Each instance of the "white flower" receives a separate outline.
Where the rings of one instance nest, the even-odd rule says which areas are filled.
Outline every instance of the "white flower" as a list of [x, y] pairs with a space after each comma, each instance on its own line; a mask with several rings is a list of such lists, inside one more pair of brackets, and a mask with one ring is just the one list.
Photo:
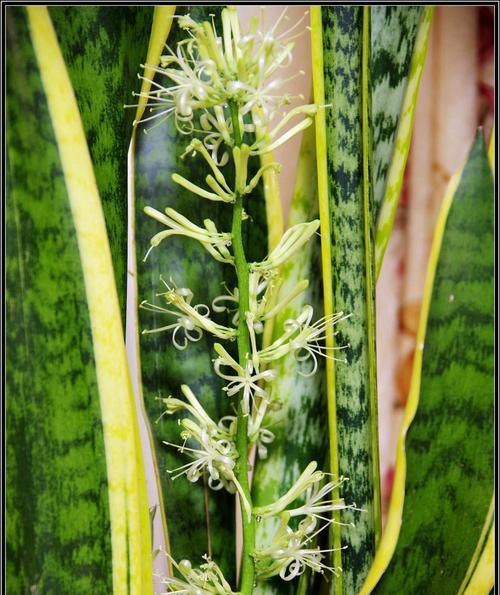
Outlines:
[[324, 513], [332, 513], [337, 510], [353, 510], [364, 511], [356, 507], [356, 504], [346, 505], [343, 498], [332, 498], [326, 499], [326, 497], [341, 486], [348, 478], [341, 478], [337, 481], [330, 481], [321, 487], [321, 482], [317, 482], [308, 488], [305, 498], [305, 502], [302, 506], [292, 509], [287, 509], [287, 513], [292, 517], [303, 516], [309, 517], [316, 520], [321, 520], [329, 523], [344, 524], [335, 519], [323, 516]]
[[[203, 142], [204, 146], [209, 150], [212, 158], [217, 165], [222, 167], [228, 163], [229, 157], [227, 150], [223, 150], [219, 158], [219, 150], [221, 147], [231, 147], [233, 143], [232, 138], [232, 124], [231, 117], [226, 115], [222, 106], [213, 106], [213, 115], [210, 111], [206, 110], [200, 115], [200, 120], [201, 130], [197, 130], [198, 133], [204, 135]], [[244, 132], [251, 132], [250, 126], [240, 123], [240, 129]]]
[[298, 372], [304, 376], [311, 376], [316, 372], [318, 364], [317, 355], [345, 362], [345, 359], [340, 360], [332, 355], [330, 351], [343, 350], [350, 345], [327, 348], [323, 343], [327, 333], [334, 325], [350, 316], [339, 313], [324, 317], [312, 324], [313, 308], [307, 304], [296, 319], [288, 319], [284, 324], [284, 331], [283, 335], [258, 354], [259, 360], [265, 363], [273, 361], [293, 352], [297, 361], [303, 363], [312, 359], [312, 369], [308, 372]]
[[191, 182], [182, 176], [176, 173], [171, 176], [173, 181], [194, 194], [211, 201], [219, 201], [229, 203], [234, 203], [234, 194], [226, 192], [220, 187], [212, 176], [207, 176], [206, 181], [215, 192], [210, 192]]
[[[179, 350], [183, 350], [188, 346], [188, 341], [195, 342], [201, 339], [203, 334], [201, 330], [195, 326], [193, 322], [189, 317], [183, 316], [179, 316], [178, 313], [148, 302], [145, 299], [138, 307], [156, 313], [168, 314], [177, 317], [177, 322], [153, 329], [144, 329], [141, 333], [146, 334], [167, 331], [174, 329], [172, 335], [172, 342], [175, 348]], [[178, 341], [178, 335], [181, 331], [183, 335], [182, 343]]]
[[275, 434], [266, 428], [259, 428], [258, 432], [257, 443], [257, 451], [260, 459], [266, 459], [268, 454], [267, 445], [273, 442], [275, 438]]
[[254, 329], [256, 333], [262, 332], [263, 328], [262, 322], [274, 317], [307, 288], [309, 283], [307, 280], [299, 281], [279, 302], [275, 303], [282, 281], [277, 272], [273, 271], [268, 272], [252, 271], [249, 275], [249, 310], [255, 316]]
[[[148, 302], [145, 300], [139, 305], [142, 309], [156, 313], [167, 314], [176, 317], [176, 322], [153, 329], [144, 329], [141, 333], [147, 334], [165, 331], [173, 330], [172, 337], [172, 344], [179, 350], [184, 350], [187, 346], [189, 342], [197, 342], [202, 338], [203, 334], [201, 329], [197, 327], [195, 323], [189, 316], [179, 315], [179, 313]], [[207, 307], [202, 304], [193, 307], [198, 313], [199, 310]], [[182, 342], [179, 342], [178, 336], [182, 332]], [[177, 291], [181, 291], [186, 288], [182, 288]]]
[[159, 595], [177, 594], [190, 595], [235, 595], [217, 564], [207, 555], [203, 556], [205, 563], [200, 565], [199, 569], [193, 568], [191, 562], [185, 559], [181, 561], [177, 564], [169, 554], [165, 552], [175, 569], [182, 577], [170, 576], [165, 576], [156, 574], [162, 584], [166, 585], [167, 590]]
[[211, 200], [218, 200], [229, 203], [233, 203], [235, 199], [235, 194], [228, 185], [224, 176], [217, 162], [214, 158], [213, 153], [210, 155], [205, 146], [199, 139], [193, 139], [181, 156], [182, 159], [188, 154], [195, 156], [198, 152], [202, 155], [212, 171], [214, 175], [208, 175], [205, 179], [206, 183], [213, 191], [215, 197], [206, 191], [196, 186], [180, 176], [172, 177], [173, 180], [179, 183], [188, 189], [196, 188], [193, 192]]
[[263, 518], [270, 516], [276, 516], [285, 510], [287, 506], [298, 498], [311, 486], [322, 480], [324, 476], [323, 471], [316, 471], [317, 465], [317, 461], [312, 461], [307, 467], [291, 488], [281, 497], [273, 503], [268, 505], [254, 508], [255, 514]]
[[[307, 566], [314, 572], [321, 572], [328, 570], [334, 573], [338, 570], [326, 565], [323, 561], [326, 553], [334, 551], [333, 549], [322, 549], [312, 546], [317, 535], [333, 523], [344, 524], [323, 515], [342, 509], [361, 510], [352, 505], [346, 505], [340, 497], [328, 498], [329, 494], [338, 489], [345, 480], [332, 481], [321, 487], [325, 473], [316, 470], [316, 462], [311, 462], [288, 492], [272, 504], [254, 509], [254, 513], [262, 518], [280, 515], [281, 524], [270, 545], [257, 551], [259, 578], [263, 579], [279, 574], [282, 579], [290, 580], [303, 573]], [[292, 530], [288, 525], [290, 518], [304, 516], [296, 530]], [[291, 503], [305, 497], [304, 503], [294, 508], [288, 508]]]
[[[264, 327], [263, 322], [273, 317], [290, 303], [296, 297], [308, 287], [308, 281], [306, 280], [300, 282], [285, 296], [276, 304], [275, 299], [282, 284], [277, 272], [264, 273], [254, 271], [249, 273], [249, 312], [252, 318], [253, 330], [256, 334], [262, 334]], [[212, 309], [217, 313], [228, 312], [233, 313], [232, 324], [237, 326], [239, 318], [238, 306], [239, 302], [239, 290], [237, 286], [231, 291], [226, 287], [227, 293], [216, 297], [212, 302]]]
[[[259, 135], [258, 139], [250, 146], [250, 155], [261, 155], [275, 150], [295, 136], [303, 131], [311, 125], [319, 107], [328, 107], [326, 106], [318, 106], [315, 104], [307, 104], [295, 108], [284, 114], [277, 126], [273, 129], [269, 130], [265, 121], [260, 126], [256, 125]], [[281, 132], [287, 123], [292, 119], [300, 115], [306, 116], [301, 121], [285, 132]]]
[[281, 525], [270, 546], [256, 551], [256, 558], [260, 563], [258, 567], [258, 575], [261, 580], [278, 575], [284, 580], [289, 581], [302, 574], [308, 566], [312, 571], [322, 573], [326, 570], [336, 574], [338, 570], [324, 563], [325, 554], [335, 551], [335, 549], [322, 549], [312, 546], [312, 542], [319, 533], [330, 525], [324, 524], [319, 530], [315, 531], [316, 523], [315, 519], [307, 517], [300, 522], [297, 530], [292, 530], [288, 525], [288, 515], [283, 514]]
[[[234, 473], [237, 458], [239, 455], [232, 437], [224, 426], [216, 424], [204, 410], [201, 405], [187, 385], [182, 385], [181, 389], [190, 404], [183, 407], [194, 415], [196, 421], [188, 418], [181, 419], [179, 423], [183, 429], [181, 433], [184, 443], [180, 445], [165, 441], [164, 444], [174, 447], [181, 453], [189, 455], [192, 460], [188, 463], [168, 472], [174, 480], [183, 475], [191, 482], [196, 482], [204, 473], [208, 473], [208, 486], [214, 490], [225, 488], [232, 493], [238, 491], [245, 510], [250, 519], [251, 513], [250, 505]], [[182, 401], [170, 397], [164, 400], [166, 407], [165, 413], [172, 414], [182, 409]], [[186, 442], [191, 439], [197, 443], [197, 448], [186, 446]]]
[[[177, 349], [182, 350], [186, 348], [189, 340], [193, 342], [200, 340], [204, 330], [221, 339], [233, 339], [236, 335], [236, 330], [216, 323], [209, 318], [210, 310], [205, 304], [191, 305], [193, 294], [189, 288], [170, 287], [161, 277], [161, 279], [168, 291], [156, 295], [164, 297], [168, 304], [173, 305], [178, 311], [173, 311], [163, 307], [143, 301], [140, 305], [141, 308], [157, 313], [167, 314], [177, 318], [176, 322], [154, 329], [143, 330], [143, 334], [165, 331], [173, 329], [172, 342]], [[179, 342], [177, 335], [182, 330], [184, 337], [183, 343]]]
[[235, 287], [232, 292], [225, 286], [227, 293], [220, 295], [213, 299], [212, 306], [213, 311], [219, 313], [227, 312], [233, 314], [231, 321], [234, 326], [238, 326], [239, 313], [238, 309], [239, 301], [239, 291], [238, 287]]
[[185, 440], [193, 438], [198, 442], [200, 448], [191, 448], [184, 445], [178, 445], [164, 441], [167, 445], [175, 447], [181, 453], [188, 453], [194, 459], [188, 463], [168, 472], [175, 479], [184, 474], [190, 482], [197, 482], [204, 472], [208, 472], [210, 489], [218, 490], [224, 487], [232, 492], [236, 491], [232, 486], [234, 475], [235, 460], [238, 455], [234, 445], [227, 439], [211, 433], [204, 426], [199, 426], [191, 420], [186, 418], [181, 420], [181, 424], [184, 429], [180, 436]]
[[179, 235], [189, 237], [200, 242], [205, 249], [218, 261], [226, 263], [233, 263], [233, 258], [227, 249], [231, 244], [232, 237], [230, 233], [219, 233], [216, 228], [214, 222], [206, 218], [204, 222], [205, 228], [201, 228], [179, 213], [171, 208], [165, 209], [165, 215], [151, 207], [145, 207], [144, 212], [149, 216], [171, 228], [157, 234], [150, 240], [151, 247], [146, 254], [144, 261], [146, 260], [151, 250], [159, 245], [163, 239], [170, 236]]
[[[215, 423], [206, 412], [199, 402], [190, 388], [186, 385], [181, 385], [181, 389], [188, 402], [170, 396], [166, 398], [158, 399], [163, 402], [166, 408], [164, 414], [172, 414], [182, 410], [188, 411], [197, 421], [200, 426], [206, 428], [206, 429], [210, 435], [217, 435], [223, 428]], [[231, 435], [224, 433], [223, 438], [232, 439]]]
[[193, 116], [197, 110], [206, 110], [235, 101], [240, 107], [240, 116], [244, 115], [259, 107], [263, 119], [270, 121], [280, 106], [290, 103], [292, 98], [287, 95], [280, 95], [279, 90], [289, 79], [304, 74], [299, 73], [287, 79], [274, 76], [277, 71], [291, 62], [295, 36], [290, 35], [303, 19], [286, 31], [279, 33], [280, 25], [287, 20], [286, 8], [273, 26], [265, 32], [261, 27], [262, 23], [254, 19], [248, 32], [242, 35], [236, 9], [232, 7], [222, 10], [222, 32], [217, 31], [214, 22], [197, 23], [188, 15], [179, 18], [179, 26], [187, 31], [190, 37], [178, 43], [175, 52], [167, 47], [168, 53], [161, 58], [161, 66], [152, 70], [166, 77], [170, 84], [165, 86], [155, 81], [149, 81], [153, 88], [149, 93], [136, 95], [147, 97], [152, 115], [142, 121], [157, 119], [161, 121], [171, 114], [175, 114], [177, 127], [183, 132], [190, 132], [194, 129]]
[[[322, 517], [323, 513], [332, 513], [337, 510], [363, 510], [356, 508], [356, 504], [346, 505], [341, 497], [325, 499], [330, 493], [338, 489], [348, 478], [341, 478], [337, 481], [331, 481], [321, 486], [322, 481], [326, 474], [321, 471], [316, 471], [317, 464], [313, 460], [308, 466], [288, 492], [272, 504], [255, 508], [255, 513], [263, 518], [279, 515], [284, 512], [290, 517], [304, 516], [310, 519], [310, 523], [315, 525], [319, 519], [330, 523], [343, 524], [331, 518]], [[290, 504], [304, 496], [305, 502], [296, 508], [289, 508]]]
[[[248, 427], [248, 436], [249, 440], [252, 444], [256, 444], [259, 457], [263, 459], [267, 457], [267, 445], [273, 442], [275, 438], [274, 433], [267, 428], [260, 428], [261, 419], [255, 420], [255, 412], [252, 412], [252, 416], [249, 420]], [[228, 435], [231, 440], [235, 438], [237, 426], [237, 416], [225, 416], [220, 419], [218, 425], [220, 429]]]
[[260, 334], [263, 330], [263, 325], [261, 321], [264, 319], [265, 306], [271, 301], [275, 291], [276, 285], [275, 279], [276, 275], [271, 274], [266, 277], [260, 272], [256, 271], [251, 271], [249, 275], [248, 285], [249, 299], [249, 311], [253, 316], [254, 331]]
[[[220, 344], [216, 343], [214, 347], [219, 356], [214, 361], [214, 368], [216, 373], [222, 378], [229, 381], [226, 387], [223, 388], [229, 397], [241, 393], [241, 399], [242, 413], [247, 416], [250, 412], [250, 402], [253, 402], [255, 395], [267, 401], [267, 393], [257, 384], [262, 380], [268, 382], [273, 381], [277, 373], [273, 370], [267, 370], [263, 372], [254, 374], [254, 369], [251, 361], [248, 360], [245, 368], [238, 364]], [[230, 368], [236, 372], [236, 375], [227, 374], [221, 370], [225, 367]]]
[[256, 145], [249, 146], [245, 142], [239, 146], [233, 147], [232, 151], [235, 170], [235, 189], [238, 194], [242, 195], [251, 194], [258, 184], [264, 173], [269, 170], [274, 170], [279, 173], [281, 171], [281, 167], [279, 163], [273, 162], [261, 167], [248, 183], [248, 173], [249, 157], [256, 153], [253, 149]]

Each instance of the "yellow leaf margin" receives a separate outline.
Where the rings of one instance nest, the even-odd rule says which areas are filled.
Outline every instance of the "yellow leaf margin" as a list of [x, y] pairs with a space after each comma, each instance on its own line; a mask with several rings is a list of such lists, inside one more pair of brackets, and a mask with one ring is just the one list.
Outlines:
[[486, 595], [491, 592], [494, 585], [495, 552], [494, 535], [494, 524], [490, 530], [487, 542], [471, 580], [464, 593], [464, 595]]
[[74, 92], [48, 11], [46, 6], [27, 6], [27, 12], [32, 40], [45, 92], [60, 157], [79, 248], [90, 318], [106, 455], [111, 531], [113, 593], [118, 595], [131, 593], [141, 595], [152, 592], [152, 569], [146, 489], [133, 396], [128, 368], [116, 286], [105, 222], [92, 164]]
[[[406, 435], [416, 413], [419, 400], [423, 347], [436, 269], [447, 219], [454, 195], [461, 177], [463, 167], [449, 181], [436, 226], [427, 271], [418, 330], [410, 390], [398, 441], [396, 459], [394, 480], [387, 522], [374, 561], [359, 595], [369, 595], [375, 587], [388, 566], [396, 547], [402, 522], [405, 491], [406, 469], [406, 458], [405, 443]], [[466, 595], [485, 595], [490, 592], [494, 581], [494, 543], [493, 539], [494, 525], [489, 530], [487, 540], [474, 572], [465, 590], [459, 590]], [[490, 164], [494, 172], [494, 154], [495, 132], [493, 128], [488, 153]], [[487, 521], [485, 528], [489, 526]]]
[[[147, 105], [147, 95], [152, 84], [147, 80], [142, 81], [128, 155], [128, 190], [129, 216], [131, 220], [132, 240], [130, 244], [132, 251], [132, 277], [135, 285], [134, 292], [135, 299], [134, 312], [138, 310], [137, 297], [138, 292], [137, 281], [137, 266], [135, 244], [136, 216], [135, 181], [135, 149], [138, 126]], [[152, 26], [144, 71], [144, 78], [152, 80], [155, 73], [154, 68], [159, 65], [161, 56], [172, 25], [173, 19], [176, 9], [175, 5], [168, 6], [155, 6], [154, 10]], [[159, 510], [165, 538], [167, 552], [170, 552], [170, 547], [166, 515], [154, 446], [151, 448], [159, 505]], [[139, 401], [150, 444], [153, 445], [153, 438], [145, 409], [142, 387], [138, 324], [136, 326], [134, 341], [139, 381]], [[171, 575], [173, 571], [169, 557], [168, 566]]]
[[492, 589], [494, 581], [494, 496], [492, 498], [485, 522], [474, 553], [472, 557], [464, 579], [458, 591], [457, 595], [487, 595]]
[[[316, 115], [315, 123], [317, 165], [317, 183], [321, 239], [321, 254], [323, 281], [324, 317], [334, 314], [334, 302], [332, 280], [331, 238], [329, 204], [327, 158], [326, 122], [324, 109], [320, 109]], [[314, 101], [317, 105], [325, 106], [323, 47], [323, 38], [321, 6], [314, 5], [310, 7], [313, 87]], [[336, 478], [339, 474], [337, 426], [336, 398], [335, 389], [335, 363], [333, 358], [327, 358], [325, 363], [326, 371], [326, 385], [330, 455], [330, 471]], [[341, 567], [341, 540], [339, 518], [337, 510], [332, 517], [338, 522], [333, 524], [332, 531], [334, 567]], [[334, 342], [332, 330], [326, 330], [325, 344], [327, 349], [333, 348]], [[335, 592], [341, 594], [343, 590], [341, 572], [335, 576]], [[332, 499], [340, 498], [339, 489], [332, 491]]]

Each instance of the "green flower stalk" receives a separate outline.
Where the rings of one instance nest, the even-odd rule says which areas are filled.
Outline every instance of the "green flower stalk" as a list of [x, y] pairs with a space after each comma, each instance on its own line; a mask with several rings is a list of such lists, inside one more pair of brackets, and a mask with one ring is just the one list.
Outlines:
[[[315, 572], [338, 571], [324, 562], [331, 549], [324, 550], [315, 545], [317, 536], [334, 522], [328, 515], [340, 508], [348, 508], [342, 500], [333, 500], [328, 497], [344, 480], [324, 482], [325, 475], [312, 461], [292, 488], [275, 502], [259, 508], [253, 508], [249, 476], [249, 450], [255, 445], [259, 457], [265, 458], [274, 436], [265, 425], [266, 411], [271, 401], [268, 387], [277, 376], [272, 363], [292, 352], [299, 361], [311, 363], [306, 375], [316, 373], [318, 356], [335, 357], [324, 345], [325, 333], [346, 317], [341, 313], [314, 321], [312, 306], [305, 306], [297, 319], [285, 321], [283, 335], [263, 349], [259, 345], [265, 322], [275, 316], [309, 285], [304, 279], [286, 296], [280, 296], [280, 267], [318, 231], [319, 221], [299, 224], [286, 231], [276, 247], [260, 262], [248, 262], [242, 238], [244, 225], [251, 224], [244, 208], [267, 169], [280, 170], [279, 163], [267, 162], [249, 179], [249, 158], [269, 153], [311, 125], [319, 106], [301, 105], [281, 115], [280, 110], [293, 99], [281, 90], [287, 80], [279, 77], [279, 70], [290, 63], [297, 24], [283, 33], [278, 32], [286, 19], [286, 8], [271, 29], [263, 32], [257, 19], [252, 20], [249, 31], [242, 34], [235, 8], [223, 9], [221, 35], [212, 22], [196, 23], [189, 15], [178, 18], [179, 26], [186, 31], [186, 38], [162, 58], [156, 74], [164, 76], [165, 83], [151, 81], [152, 90], [146, 95], [150, 112], [143, 122], [174, 117], [178, 130], [190, 138], [182, 158], [200, 157], [207, 170], [206, 189], [175, 173], [172, 180], [202, 200], [221, 202], [232, 211], [232, 230], [220, 231], [209, 218], [200, 226], [169, 207], [163, 213], [146, 206], [145, 213], [166, 227], [152, 238], [150, 252], [171, 236], [178, 235], [197, 241], [222, 265], [235, 267], [237, 286], [214, 298], [211, 305], [192, 304], [194, 297], [190, 289], [163, 282], [167, 290], [156, 295], [169, 307], [143, 302], [141, 307], [166, 315], [166, 325], [142, 332], [172, 332], [173, 347], [184, 349], [207, 333], [217, 338], [213, 372], [226, 381], [223, 391], [233, 402], [238, 414], [213, 421], [187, 385], [180, 387], [185, 399], [165, 397], [165, 414], [187, 413], [180, 421], [182, 443], [165, 443], [187, 456], [191, 461], [168, 473], [195, 483], [203, 476], [212, 490], [224, 489], [238, 495], [242, 512], [243, 540], [239, 594], [250, 595], [257, 581], [278, 575], [285, 580], [291, 580], [308, 568]], [[233, 593], [215, 562], [209, 559], [196, 570], [186, 560], [173, 564], [178, 576], [162, 577], [167, 593]], [[282, 521], [271, 544], [256, 544], [256, 521], [273, 516]], [[232, 328], [214, 322], [211, 313], [230, 312]], [[237, 340], [237, 360], [221, 343]], [[229, 185], [224, 171], [231, 165], [235, 184]]]

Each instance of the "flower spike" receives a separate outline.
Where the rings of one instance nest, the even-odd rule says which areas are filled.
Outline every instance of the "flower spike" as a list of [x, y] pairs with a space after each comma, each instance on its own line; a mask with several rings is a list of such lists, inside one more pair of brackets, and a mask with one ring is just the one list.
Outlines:
[[[283, 292], [282, 265], [296, 254], [319, 229], [319, 220], [293, 225], [261, 262], [248, 262], [246, 236], [253, 192], [271, 172], [280, 172], [280, 166], [268, 154], [311, 125], [322, 106], [311, 104], [290, 107], [295, 97], [280, 91], [288, 80], [304, 74], [301, 70], [288, 78], [279, 72], [290, 65], [299, 22], [289, 27], [286, 7], [272, 26], [265, 27], [263, 18], [253, 18], [247, 32], [241, 32], [236, 7], [225, 7], [217, 18], [198, 23], [188, 14], [174, 17], [186, 38], [165, 49], [159, 65], [153, 68], [154, 79], [140, 75], [149, 91], [137, 95], [148, 101], [142, 122], [151, 122], [153, 127], [171, 117], [179, 133], [188, 136], [182, 157], [193, 167], [202, 166], [204, 173], [191, 180], [186, 167], [170, 176], [177, 189], [208, 201], [227, 204], [216, 209], [221, 221], [229, 222], [229, 205], [233, 205], [231, 232], [218, 231], [214, 219], [205, 219], [199, 226], [170, 207], [163, 212], [146, 206], [145, 213], [166, 227], [153, 236], [146, 256], [168, 236], [184, 236], [198, 241], [216, 261], [234, 266], [236, 285], [213, 299], [211, 305], [193, 304], [193, 291], [161, 280], [167, 289], [157, 295], [166, 301], [160, 305], [142, 302], [141, 308], [170, 317], [164, 326], [142, 332], [172, 331], [173, 346], [181, 350], [209, 333], [221, 342], [238, 340], [238, 356], [232, 356], [219, 342], [215, 344], [214, 372], [226, 382], [222, 390], [231, 398], [235, 414], [213, 420], [188, 385], [181, 385], [182, 396], [161, 398], [165, 415], [174, 415], [180, 428], [180, 441], [163, 442], [188, 458], [168, 473], [173, 480], [182, 477], [193, 483], [203, 478], [211, 489], [238, 493], [243, 519], [243, 545], [240, 588], [243, 593], [251, 592], [256, 580], [279, 576], [288, 582], [307, 570], [337, 573], [339, 569], [329, 566], [327, 558], [332, 549], [321, 549], [316, 544], [319, 533], [341, 520], [332, 512], [344, 509], [360, 510], [345, 503], [338, 493], [344, 479], [328, 481], [314, 460], [303, 471], [291, 488], [274, 502], [253, 508], [249, 478], [251, 445], [262, 460], [275, 437], [266, 417], [268, 410], [282, 406], [284, 383], [273, 382], [278, 375], [271, 362], [290, 354], [302, 364], [298, 373], [308, 377], [317, 371], [319, 356], [330, 357], [343, 347], [324, 345], [335, 333], [332, 326], [348, 317], [338, 313], [313, 322], [313, 308], [307, 305], [282, 324], [281, 336], [273, 337], [271, 320], [285, 311], [288, 305], [308, 287], [308, 281], [298, 279]], [[193, 595], [235, 595], [216, 563], [207, 556], [196, 569], [189, 560], [171, 561], [175, 574], [160, 578], [166, 593]], [[281, 524], [270, 542], [256, 545], [254, 522], [274, 523], [277, 519]], [[217, 315], [225, 313], [231, 321], [230, 325], [219, 324]], [[267, 155], [256, 168], [257, 157]]]

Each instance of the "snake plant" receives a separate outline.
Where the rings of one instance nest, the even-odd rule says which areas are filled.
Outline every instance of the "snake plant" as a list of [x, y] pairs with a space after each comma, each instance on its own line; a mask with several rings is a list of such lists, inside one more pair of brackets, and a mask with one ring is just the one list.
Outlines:
[[[433, 10], [425, 6], [312, 6], [297, 23], [287, 23], [286, 9], [274, 24], [255, 17], [244, 31], [233, 6], [60, 6], [7, 8], [7, 462], [7, 588], [9, 593], [142, 594], [162, 593], [223, 594], [487, 594], [493, 588], [493, 141], [488, 155], [481, 132], [445, 195], [430, 258], [410, 395], [398, 445], [394, 489], [386, 526], [382, 530], [378, 447], [375, 289], [400, 194]], [[311, 28], [313, 93], [311, 101], [290, 97], [282, 68], [293, 63], [294, 39]], [[279, 196], [280, 165], [272, 153], [298, 134], [302, 141], [288, 225], [284, 227]], [[151, 494], [157, 490], [161, 532], [151, 522]], [[127, 357], [124, 325], [133, 328]], [[138, 385], [134, 395], [131, 378], [137, 371]]]

